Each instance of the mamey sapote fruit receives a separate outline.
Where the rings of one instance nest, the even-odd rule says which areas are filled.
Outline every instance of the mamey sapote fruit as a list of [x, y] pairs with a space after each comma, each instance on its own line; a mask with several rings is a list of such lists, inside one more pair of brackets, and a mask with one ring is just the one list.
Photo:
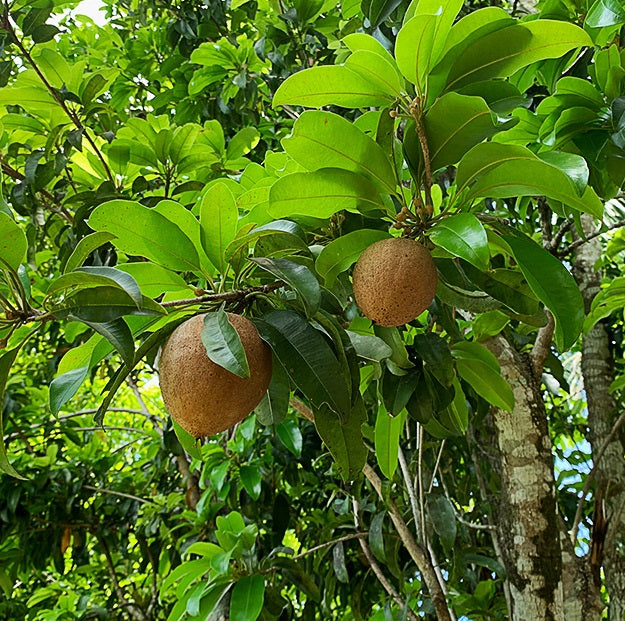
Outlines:
[[228, 313], [228, 319], [239, 335], [246, 354], [251, 376], [246, 379], [237, 376], [209, 359], [201, 339], [205, 315], [196, 315], [176, 328], [164, 346], [159, 363], [160, 386], [164, 402], [173, 419], [184, 429], [195, 437], [207, 436], [228, 429], [243, 419], [258, 405], [268, 388], [272, 373], [272, 356], [270, 347], [262, 341], [254, 325], [242, 316]]
[[413, 320], [427, 308], [434, 298], [437, 284], [437, 271], [429, 252], [423, 245], [411, 239], [405, 238], [389, 238], [375, 243], [365, 249], [356, 264], [353, 274], [353, 287], [357, 305], [365, 316], [380, 326], [391, 327], [402, 325]]

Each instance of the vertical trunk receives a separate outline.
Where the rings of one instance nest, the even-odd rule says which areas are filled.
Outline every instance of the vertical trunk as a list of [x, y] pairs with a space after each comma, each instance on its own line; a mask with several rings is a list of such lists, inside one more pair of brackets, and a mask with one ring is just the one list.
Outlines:
[[[602, 457], [595, 465], [595, 521], [592, 538], [591, 563], [596, 583], [600, 578], [600, 569], [603, 564], [606, 587], [610, 597], [609, 616], [610, 621], [622, 621], [625, 617], [625, 502], [625, 447], [622, 434], [617, 433], [607, 445]], [[609, 334], [603, 322], [598, 322], [582, 341], [582, 370], [588, 410], [589, 440], [595, 456], [608, 437], [618, 415], [609, 387], [614, 378], [613, 365], [609, 344]], [[601, 255], [601, 242], [596, 238], [576, 248], [574, 274], [580, 287], [587, 311], [599, 289], [601, 276], [594, 268]], [[581, 221], [587, 234], [593, 230], [592, 218], [583, 214]], [[607, 528], [600, 527], [607, 519]]]
[[486, 346], [498, 357], [502, 375], [514, 390], [515, 407], [512, 413], [494, 409], [487, 422], [492, 431], [491, 442], [492, 448], [491, 463], [500, 480], [500, 496], [492, 499], [496, 522], [496, 535], [508, 576], [510, 591], [511, 620], [516, 621], [563, 620], [562, 556], [560, 543], [551, 447], [542, 395], [529, 360], [517, 353], [503, 337], [497, 337], [488, 342]]

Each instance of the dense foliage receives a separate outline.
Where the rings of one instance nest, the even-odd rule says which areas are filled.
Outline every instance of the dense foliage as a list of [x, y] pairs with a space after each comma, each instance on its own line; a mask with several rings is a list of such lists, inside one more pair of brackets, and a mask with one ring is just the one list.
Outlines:
[[[623, 186], [625, 182], [625, 11], [619, 0], [544, 0], [534, 13], [508, 3], [419, 0], [254, 0], [208, 1], [130, 0], [104, 3], [105, 26], [80, 15], [75, 0], [16, 0], [3, 5], [0, 27], [0, 463], [0, 618], [7, 619], [334, 619], [609, 619], [622, 621], [625, 607], [625, 452], [622, 441], [623, 347]], [[200, 311], [222, 319], [224, 310], [249, 316], [274, 353], [270, 390], [253, 414], [232, 430], [198, 442], [173, 423], [162, 404], [157, 379], [159, 348], [177, 324]], [[402, 235], [420, 241], [434, 256], [440, 282], [429, 310], [404, 327], [383, 329], [362, 316], [353, 299], [351, 269], [363, 250], [376, 241]], [[240, 344], [223, 321], [216, 321], [229, 353], [240, 358]]]

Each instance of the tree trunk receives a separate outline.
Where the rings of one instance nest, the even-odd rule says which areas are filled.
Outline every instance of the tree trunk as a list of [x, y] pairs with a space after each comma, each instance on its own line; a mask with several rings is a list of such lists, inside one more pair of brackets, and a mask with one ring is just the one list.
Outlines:
[[515, 406], [513, 413], [493, 409], [486, 423], [492, 429], [491, 442], [492, 446], [491, 464], [500, 479], [500, 496], [491, 499], [496, 522], [496, 534], [510, 585], [510, 620], [515, 621], [564, 620], [563, 605], [562, 558], [556, 504], [552, 456], [545, 409], [539, 384], [536, 380], [529, 358], [521, 355], [502, 337], [496, 337], [485, 344], [499, 359], [502, 375], [514, 390]]
[[[590, 554], [592, 571], [596, 582], [600, 582], [600, 570], [603, 565], [606, 587], [610, 597], [609, 621], [623, 621], [625, 617], [625, 503], [625, 445], [622, 434], [616, 433], [606, 446], [602, 456], [595, 464], [595, 513]], [[609, 345], [609, 335], [605, 323], [599, 322], [584, 336], [582, 344], [582, 370], [588, 413], [589, 439], [595, 458], [611, 432], [618, 414], [609, 387], [614, 378], [613, 363]], [[601, 242], [596, 238], [575, 248], [574, 275], [580, 287], [587, 312], [599, 289], [601, 275], [594, 268], [601, 255]], [[594, 225], [591, 217], [582, 215], [582, 224], [587, 234], [593, 231]]]

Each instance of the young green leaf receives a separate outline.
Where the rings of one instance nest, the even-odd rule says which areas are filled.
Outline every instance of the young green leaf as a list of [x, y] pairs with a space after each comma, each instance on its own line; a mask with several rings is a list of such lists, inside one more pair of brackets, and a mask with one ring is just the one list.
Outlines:
[[263, 576], [259, 575], [245, 576], [237, 581], [232, 591], [230, 603], [230, 615], [229, 617], [231, 621], [256, 621], [263, 607], [265, 586], [265, 580]]
[[309, 107], [321, 107], [330, 104], [351, 108], [378, 106], [386, 106], [394, 101], [394, 97], [376, 87], [373, 87], [365, 77], [345, 66], [316, 66], [291, 75], [281, 84], [274, 96], [273, 103], [274, 107], [287, 104]]
[[250, 370], [245, 351], [238, 333], [230, 323], [226, 312], [222, 308], [217, 311], [207, 314], [204, 318], [204, 327], [201, 333], [201, 338], [209, 358], [216, 364], [224, 368], [237, 376], [245, 379], [250, 377]]
[[394, 171], [385, 152], [374, 140], [347, 120], [333, 113], [322, 111], [305, 111], [295, 123], [291, 137], [283, 138], [282, 145], [289, 156], [310, 171], [326, 168], [338, 168], [362, 174], [388, 193], [394, 193], [396, 184]]
[[374, 184], [364, 176], [350, 171], [336, 168], [325, 168], [313, 172], [295, 173], [283, 176], [274, 183], [270, 189], [268, 212], [275, 218], [298, 216], [311, 216], [317, 218], [329, 218], [335, 213], [342, 210], [368, 212], [378, 209], [384, 209], [384, 205]]
[[327, 286], [331, 287], [340, 273], [350, 268], [357, 260], [364, 249], [376, 242], [389, 237], [389, 234], [385, 231], [365, 229], [361, 229], [346, 234], [330, 242], [318, 255], [315, 266], [317, 273], [324, 278]]
[[226, 270], [228, 265], [225, 259], [225, 248], [232, 242], [236, 235], [238, 215], [235, 199], [228, 186], [223, 183], [218, 183], [210, 187], [203, 197], [200, 206], [200, 220], [202, 245], [209, 259], [219, 270], [223, 274]]
[[439, 221], [430, 231], [430, 239], [436, 244], [456, 256], [464, 259], [479, 269], [484, 271], [488, 269], [489, 260], [490, 256], [486, 232], [482, 224], [473, 214], [461, 213]]
[[175, 271], [200, 271], [200, 266], [198, 254], [193, 243], [176, 224], [169, 221], [165, 216], [134, 201], [120, 200], [113, 200], [102, 204], [94, 210], [89, 219], [89, 225], [93, 230], [113, 233], [117, 237], [113, 242], [117, 248], [128, 254], [142, 256]]
[[115, 239], [115, 234], [108, 232], [96, 232], [88, 235], [81, 239], [76, 246], [64, 265], [63, 272], [70, 272], [81, 266], [90, 254], [95, 250], [111, 240]]
[[380, 403], [377, 414], [375, 428], [375, 447], [376, 459], [381, 471], [386, 478], [392, 479], [398, 464], [398, 456], [399, 442], [402, 428], [405, 421], [406, 412], [404, 411], [394, 417], [390, 416], [383, 403]]

